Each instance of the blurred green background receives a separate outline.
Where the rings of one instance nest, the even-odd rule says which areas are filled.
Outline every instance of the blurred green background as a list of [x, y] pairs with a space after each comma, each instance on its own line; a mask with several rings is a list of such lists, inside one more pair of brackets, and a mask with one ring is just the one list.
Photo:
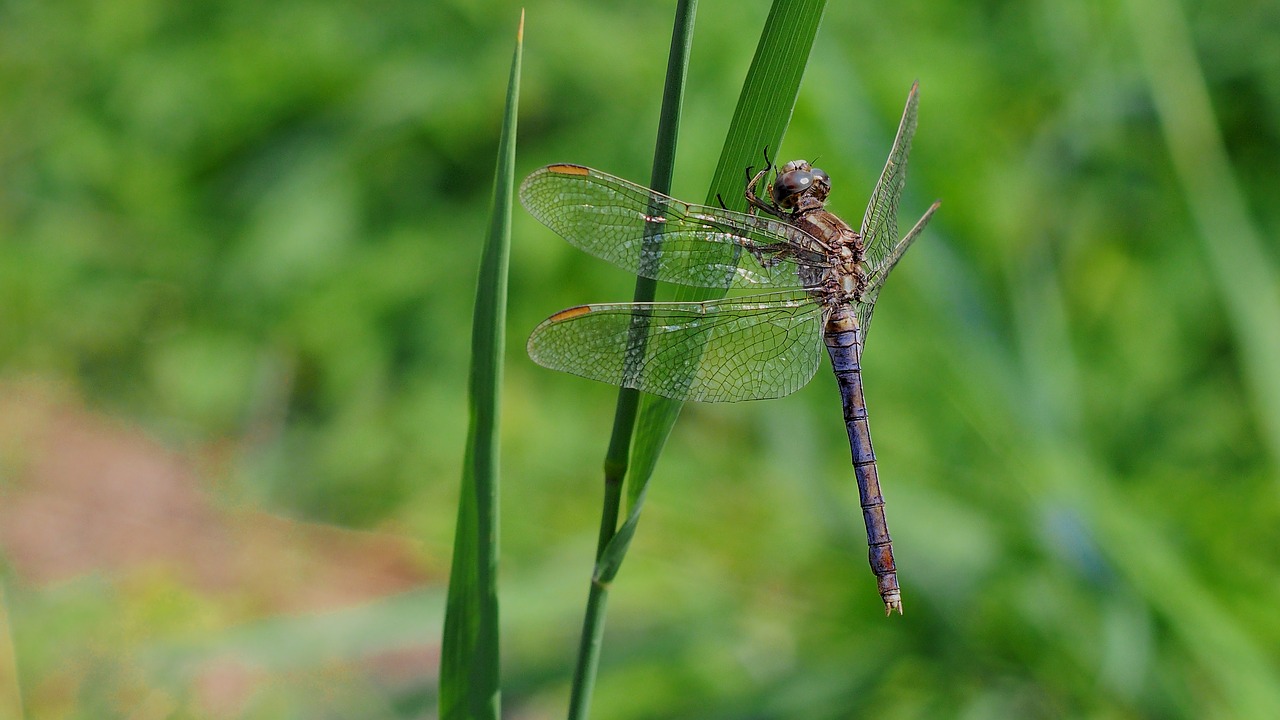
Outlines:
[[[944, 207], [882, 293], [863, 367], [907, 615], [885, 620], [870, 574], [834, 380], [825, 370], [795, 397], [761, 403], [686, 406], [650, 489], [644, 521], [613, 592], [595, 708], [598, 718], [1280, 718], [1280, 162], [1280, 5], [1245, 0], [983, 3], [908, 0], [895, 4], [831, 2], [780, 158], [816, 157], [835, 181], [832, 208], [856, 222], [878, 173], [911, 82], [921, 80], [920, 123], [900, 222], [907, 227], [937, 197]], [[0, 645], [0, 717], [432, 717], [439, 632], [465, 426], [470, 313], [518, 2], [37, 2], [0, 4], [0, 512], [4, 599]], [[503, 439], [504, 708], [513, 719], [562, 716], [596, 534], [600, 473], [615, 390], [533, 366], [522, 350], [528, 331], [547, 314], [575, 303], [629, 299], [631, 278], [572, 247], [515, 210]], [[642, 182], [649, 174], [673, 3], [561, 1], [528, 4], [518, 172], [556, 161], [583, 163]], [[703, 198], [768, 4], [703, 0], [690, 70], [674, 194]]]

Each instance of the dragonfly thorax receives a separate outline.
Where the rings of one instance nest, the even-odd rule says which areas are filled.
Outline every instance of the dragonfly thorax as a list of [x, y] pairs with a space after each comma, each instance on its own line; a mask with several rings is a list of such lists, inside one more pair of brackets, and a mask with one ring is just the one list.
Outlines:
[[770, 194], [774, 202], [783, 209], [795, 212], [804, 212], [823, 208], [830, 190], [830, 178], [823, 170], [813, 167], [805, 160], [795, 160], [785, 164], [770, 187]]

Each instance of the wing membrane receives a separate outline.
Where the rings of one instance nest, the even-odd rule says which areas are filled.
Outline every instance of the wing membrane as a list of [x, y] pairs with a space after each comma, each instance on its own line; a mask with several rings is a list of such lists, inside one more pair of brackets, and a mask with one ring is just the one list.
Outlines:
[[528, 341], [529, 356], [545, 367], [678, 400], [724, 402], [781, 397], [800, 389], [814, 375], [821, 356], [821, 310], [804, 291], [789, 291], [695, 303], [629, 303], [584, 305], [557, 313], [536, 328]]
[[903, 238], [897, 238], [897, 214], [898, 204], [906, 179], [908, 160], [911, 144], [917, 124], [918, 108], [918, 82], [911, 88], [891, 151], [867, 206], [861, 228], [864, 245], [864, 267], [867, 274], [867, 287], [861, 295], [856, 311], [865, 339], [877, 297], [889, 273], [928, 223], [941, 203], [935, 202]]
[[791, 240], [804, 232], [778, 220], [717, 208], [689, 204], [606, 173], [578, 165], [550, 165], [533, 172], [521, 185], [520, 196], [528, 211], [575, 246], [638, 275], [674, 283], [711, 288], [801, 288], [800, 266], [821, 268], [829, 266], [824, 257]]
[[876, 271], [869, 276], [867, 288], [863, 293], [862, 297], [855, 310], [865, 339], [876, 300], [887, 276], [909, 247], [919, 235], [940, 206], [940, 201], [936, 201], [917, 222], [915, 226], [895, 245], [887, 257], [883, 259]]
[[865, 246], [865, 265], [869, 275], [874, 275], [891, 255], [898, 240], [897, 229], [897, 207], [906, 179], [908, 159], [911, 144], [917, 123], [918, 97], [918, 82], [911, 88], [895, 139], [885, 165], [868, 203], [860, 230]]

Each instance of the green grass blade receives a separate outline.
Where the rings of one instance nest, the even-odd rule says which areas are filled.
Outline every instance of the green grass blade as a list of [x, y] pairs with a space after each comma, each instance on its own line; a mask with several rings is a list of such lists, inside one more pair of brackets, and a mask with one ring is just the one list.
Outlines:
[[[673, 175], [677, 140], [697, 5], [697, 0], [681, 0], [677, 3], [650, 183], [650, 187], [669, 195]], [[624, 539], [619, 543], [616, 532], [622, 494], [622, 484], [627, 471], [627, 461], [641, 394], [636, 390], [624, 388], [619, 392], [614, 425], [604, 466], [605, 488], [596, 557], [596, 567], [611, 548], [626, 548], [634, 531], [634, 524], [624, 528]], [[571, 720], [579, 720], [588, 717], [602, 643], [608, 586], [593, 572], [572, 686], [568, 716]], [[638, 276], [633, 297], [636, 302], [653, 301], [656, 294], [656, 281]]]
[[439, 715], [447, 720], [498, 720], [500, 708], [499, 637], [496, 577], [498, 554], [498, 420], [506, 312], [511, 213], [515, 182], [515, 143], [523, 33], [522, 13], [511, 67], [504, 120], [499, 145], [490, 223], [481, 262], [473, 321], [472, 358], [469, 389], [470, 420], [442, 642]]
[[[649, 188], [670, 195], [680, 119], [697, 5], [696, 0], [681, 0], [677, 5], [676, 16], [669, 57]], [[640, 400], [640, 393], [634, 389], [622, 388], [619, 393], [613, 429], [605, 463], [605, 480], [614, 495], [626, 475], [630, 447]], [[633, 302], [651, 302], [656, 298], [657, 281], [642, 276], [637, 278], [633, 298]], [[611, 523], [603, 524], [597, 559], [616, 528], [616, 509]]]
[[[717, 204], [721, 198], [731, 209], [744, 209], [744, 170], [749, 166], [762, 166], [765, 148], [776, 153], [792, 113], [804, 71], [825, 7], [825, 0], [775, 0], [767, 19], [733, 117], [707, 199], [707, 204]], [[602, 556], [595, 573], [605, 583], [616, 574], [639, 519], [645, 491], [665, 442], [681, 408], [682, 403], [646, 395], [642, 400], [632, 447], [627, 492], [629, 508], [628, 518]], [[676, 300], [702, 300], [724, 294], [713, 290], [681, 287], [676, 292]]]

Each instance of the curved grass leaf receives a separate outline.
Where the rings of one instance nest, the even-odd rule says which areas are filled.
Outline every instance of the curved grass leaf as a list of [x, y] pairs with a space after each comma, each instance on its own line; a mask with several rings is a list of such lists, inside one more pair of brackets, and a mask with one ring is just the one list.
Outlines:
[[[780, 145], [795, 104], [804, 70], [825, 8], [825, 0], [776, 0], [772, 6], [747, 75], [706, 200], [709, 205], [722, 201], [731, 209], [746, 209], [743, 194], [745, 167], [763, 165], [765, 151], [776, 152]], [[681, 402], [645, 395], [641, 400], [630, 456], [630, 471], [627, 482], [628, 518], [600, 555], [594, 576], [601, 582], [609, 582], [616, 574], [638, 523], [645, 491], [665, 442], [682, 406]], [[676, 293], [676, 300], [703, 300], [721, 296], [724, 292], [690, 287], [680, 287]]]
[[[671, 186], [680, 118], [697, 4], [697, 0], [679, 0], [676, 9], [650, 183], [650, 187], [668, 195]], [[614, 425], [604, 466], [605, 481], [602, 513], [596, 555], [597, 568], [609, 548], [620, 546], [625, 549], [634, 530], [634, 524], [624, 528], [625, 541], [618, 542], [617, 524], [622, 494], [622, 484], [627, 472], [627, 461], [640, 400], [640, 392], [623, 387], [619, 392]], [[568, 715], [570, 720], [588, 717], [602, 643], [608, 585], [599, 581], [597, 573], [593, 572], [573, 680]], [[642, 276], [637, 278], [633, 299], [637, 302], [651, 302], [656, 296], [656, 281]]]
[[[638, 525], [645, 490], [659, 455], [682, 404], [624, 389], [619, 394], [613, 434], [605, 464], [605, 491], [596, 561], [585, 617], [570, 701], [569, 720], [587, 718], [602, 643], [605, 607], [609, 584], [618, 571]], [[774, 0], [740, 97], [706, 203], [723, 202], [744, 210], [743, 170], [754, 162], [761, 162], [766, 148], [778, 149], [793, 109], [799, 86], [825, 5], [825, 0]], [[650, 186], [666, 194], [669, 190], [696, 0], [682, 0], [678, 4], [654, 164]], [[655, 299], [656, 283], [640, 278], [633, 298], [639, 303]], [[681, 288], [677, 299], [705, 300], [725, 293], [696, 288]], [[617, 526], [624, 477], [628, 477], [628, 516], [622, 527]], [[628, 476], [628, 447], [631, 472]]]

